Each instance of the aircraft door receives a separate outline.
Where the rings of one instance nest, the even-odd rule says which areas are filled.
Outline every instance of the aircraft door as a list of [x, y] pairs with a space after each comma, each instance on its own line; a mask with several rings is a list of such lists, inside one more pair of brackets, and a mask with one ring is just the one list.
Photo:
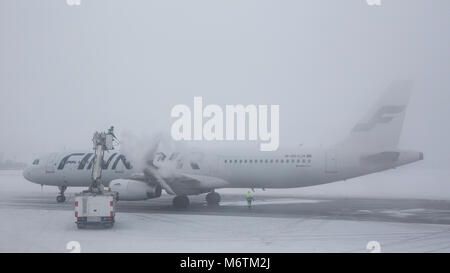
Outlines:
[[337, 161], [337, 155], [335, 150], [330, 150], [326, 152], [326, 153], [325, 172], [330, 173], [334, 173], [338, 172]]
[[231, 167], [234, 166], [230, 163], [232, 159], [230, 158], [232, 157], [224, 156], [219, 156], [218, 159], [218, 166], [219, 172], [226, 176], [227, 178], [230, 176], [231, 172]]
[[46, 164], [46, 173], [55, 173], [57, 163], [56, 160], [56, 154], [51, 154], [48, 158]]

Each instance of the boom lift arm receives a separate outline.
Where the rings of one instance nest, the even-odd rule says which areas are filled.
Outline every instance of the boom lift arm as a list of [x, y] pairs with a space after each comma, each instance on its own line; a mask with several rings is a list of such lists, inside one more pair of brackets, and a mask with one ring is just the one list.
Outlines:
[[103, 186], [101, 181], [101, 177], [103, 168], [104, 156], [104, 152], [110, 150], [114, 150], [113, 143], [113, 134], [107, 134], [103, 132], [99, 133], [100, 132], [95, 132], [92, 140], [93, 142], [93, 148], [95, 152], [94, 162], [91, 175], [92, 179], [92, 184], [90, 188], [91, 192], [99, 193], [103, 193]]

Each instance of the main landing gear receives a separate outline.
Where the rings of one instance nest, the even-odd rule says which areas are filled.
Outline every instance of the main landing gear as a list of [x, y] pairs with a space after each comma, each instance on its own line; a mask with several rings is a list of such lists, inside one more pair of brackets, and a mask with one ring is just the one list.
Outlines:
[[173, 206], [176, 208], [185, 208], [189, 207], [189, 203], [190, 204], [188, 196], [184, 195], [180, 195], [173, 198]]
[[67, 186], [60, 186], [58, 187], [60, 191], [60, 192], [58, 196], [57, 195], [56, 199], [58, 203], [62, 203], [66, 201], [66, 197], [65, 197], [64, 193], [67, 188]]
[[[182, 209], [189, 207], [190, 203], [189, 199], [187, 195], [179, 195], [173, 198], [173, 205], [175, 208]], [[212, 207], [214, 206], [218, 206], [221, 200], [221, 197], [219, 193], [212, 191], [206, 195], [206, 199], [207, 205]]]
[[209, 193], [208, 193], [205, 198], [207, 202], [208, 206], [218, 206], [221, 200], [221, 197], [219, 193], [213, 191]]

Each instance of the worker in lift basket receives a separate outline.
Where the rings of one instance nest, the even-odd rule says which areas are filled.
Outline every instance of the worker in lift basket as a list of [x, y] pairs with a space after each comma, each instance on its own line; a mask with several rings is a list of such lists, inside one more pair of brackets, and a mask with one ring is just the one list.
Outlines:
[[252, 195], [251, 191], [249, 190], [246, 196], [247, 203], [248, 205], [248, 209], [251, 209], [252, 201], [254, 201], [254, 197]]
[[111, 126], [108, 130], [107, 134], [114, 136], [112, 137], [116, 139], [117, 139], [117, 138], [114, 133], [114, 126]]

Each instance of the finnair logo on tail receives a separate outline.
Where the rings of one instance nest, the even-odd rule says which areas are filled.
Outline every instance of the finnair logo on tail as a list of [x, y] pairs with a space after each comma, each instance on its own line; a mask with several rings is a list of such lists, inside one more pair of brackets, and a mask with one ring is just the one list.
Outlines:
[[405, 106], [398, 106], [392, 105], [394, 106], [385, 106], [379, 109], [370, 120], [366, 123], [360, 123], [355, 126], [353, 130], [353, 132], [357, 132], [368, 131], [375, 127], [377, 123], [388, 123], [394, 119], [395, 115], [401, 113], [405, 108]]

